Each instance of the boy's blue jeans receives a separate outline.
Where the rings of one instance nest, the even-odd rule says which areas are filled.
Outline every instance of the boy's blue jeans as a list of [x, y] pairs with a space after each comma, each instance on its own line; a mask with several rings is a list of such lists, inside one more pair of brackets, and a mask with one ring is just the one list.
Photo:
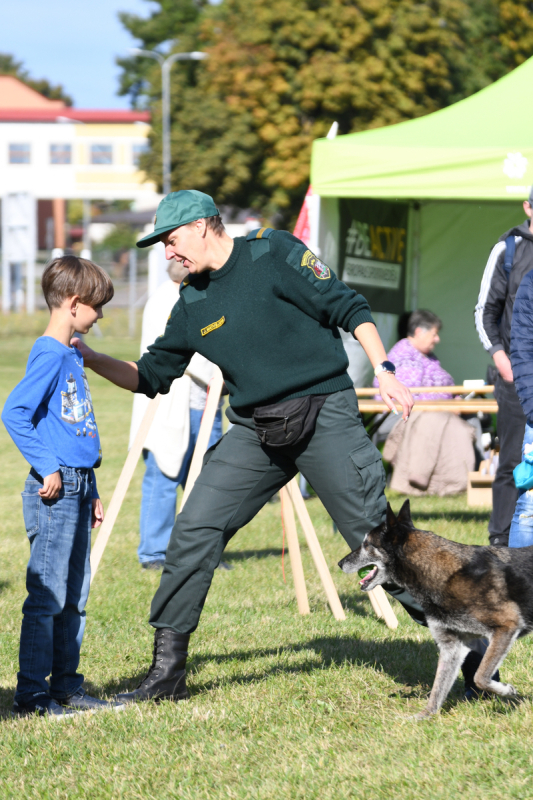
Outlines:
[[[64, 467], [61, 470], [63, 485], [58, 498], [44, 501], [37, 493], [43, 484], [31, 470], [22, 493], [24, 520], [30, 544], [30, 553], [26, 581], [28, 595], [24, 603], [20, 642], [18, 682], [15, 697], [16, 702], [27, 702], [37, 693], [48, 692], [57, 699], [64, 699], [76, 693], [85, 678], [77, 672], [81, 645], [85, 626], [85, 608], [90, 586], [90, 552], [92, 509], [92, 484], [89, 470]], [[50, 675], [50, 688], [45, 680]]]
[[[142, 495], [140, 519], [140, 541], [138, 549], [138, 556], [140, 563], [165, 559], [165, 554], [176, 516], [177, 492], [178, 486], [185, 486], [197, 439], [203, 414], [202, 410], [190, 409], [190, 431], [189, 444], [178, 477], [170, 478], [160, 471], [152, 451], [142, 450], [145, 463], [145, 473], [142, 485]], [[222, 437], [222, 422], [220, 408], [216, 414], [208, 446], [215, 444]]]
[[[533, 544], [533, 489], [527, 490], [519, 490], [519, 494], [510, 530], [509, 543], [509, 547], [525, 547]], [[525, 427], [525, 431], [522, 449], [522, 460], [523, 462], [525, 453], [533, 451], [533, 427], [528, 421]]]

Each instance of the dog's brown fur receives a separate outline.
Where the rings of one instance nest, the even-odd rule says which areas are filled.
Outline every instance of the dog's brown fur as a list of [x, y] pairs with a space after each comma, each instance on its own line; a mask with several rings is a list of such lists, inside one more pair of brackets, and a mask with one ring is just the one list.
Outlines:
[[492, 678], [516, 638], [533, 630], [533, 547], [512, 549], [463, 545], [415, 528], [410, 517], [409, 501], [405, 501], [397, 518], [388, 505], [387, 521], [368, 533], [360, 548], [342, 560], [339, 565], [346, 572], [356, 572], [363, 567], [376, 564], [377, 569], [361, 580], [361, 589], [367, 591], [382, 583], [394, 583], [408, 590], [424, 609], [428, 625], [440, 651], [437, 672], [427, 707], [420, 717], [427, 717], [437, 712], [450, 690], [468, 650], [465, 641], [477, 637], [488, 637], [490, 642], [475, 676], [475, 682], [479, 689], [505, 696], [515, 695], [517, 691], [509, 684], [502, 684]]

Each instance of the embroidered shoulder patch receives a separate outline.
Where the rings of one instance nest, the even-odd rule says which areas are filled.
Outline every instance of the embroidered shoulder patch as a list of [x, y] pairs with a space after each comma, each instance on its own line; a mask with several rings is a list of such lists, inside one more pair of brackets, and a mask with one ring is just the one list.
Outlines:
[[201, 329], [201, 336], [205, 336], [211, 332], [221, 327], [225, 322], [225, 317], [223, 316], [222, 318]]
[[309, 268], [318, 279], [323, 280], [329, 279], [331, 275], [329, 267], [328, 267], [315, 256], [310, 250], [306, 250], [303, 255], [301, 261], [301, 266]]

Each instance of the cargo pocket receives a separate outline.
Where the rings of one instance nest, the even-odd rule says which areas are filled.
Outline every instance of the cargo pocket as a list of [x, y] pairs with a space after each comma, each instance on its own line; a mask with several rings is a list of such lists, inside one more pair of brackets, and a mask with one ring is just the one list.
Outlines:
[[363, 496], [361, 500], [366, 518], [372, 518], [382, 513], [386, 505], [386, 501], [383, 493], [385, 487], [386, 477], [380, 453], [369, 440], [365, 439], [358, 447], [348, 454], [361, 480]]
[[25, 488], [22, 494], [23, 514], [24, 521], [27, 534], [30, 539], [34, 537], [38, 531], [39, 527], [39, 511], [41, 503], [41, 499], [38, 492], [42, 484], [29, 478], [25, 483]]

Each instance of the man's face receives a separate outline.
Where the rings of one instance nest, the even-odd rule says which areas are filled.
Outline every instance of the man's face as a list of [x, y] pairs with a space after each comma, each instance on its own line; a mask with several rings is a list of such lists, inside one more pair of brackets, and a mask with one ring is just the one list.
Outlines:
[[161, 236], [161, 240], [165, 247], [165, 255], [168, 260], [174, 259], [191, 273], [196, 274], [201, 272], [208, 268], [205, 258], [206, 251], [205, 230], [205, 220], [198, 220], [192, 223], [181, 226]]
[[532, 231], [533, 233], [533, 207], [529, 201], [524, 201], [523, 206], [525, 212], [527, 217], [529, 217], [531, 221], [530, 224], [530, 231]]

